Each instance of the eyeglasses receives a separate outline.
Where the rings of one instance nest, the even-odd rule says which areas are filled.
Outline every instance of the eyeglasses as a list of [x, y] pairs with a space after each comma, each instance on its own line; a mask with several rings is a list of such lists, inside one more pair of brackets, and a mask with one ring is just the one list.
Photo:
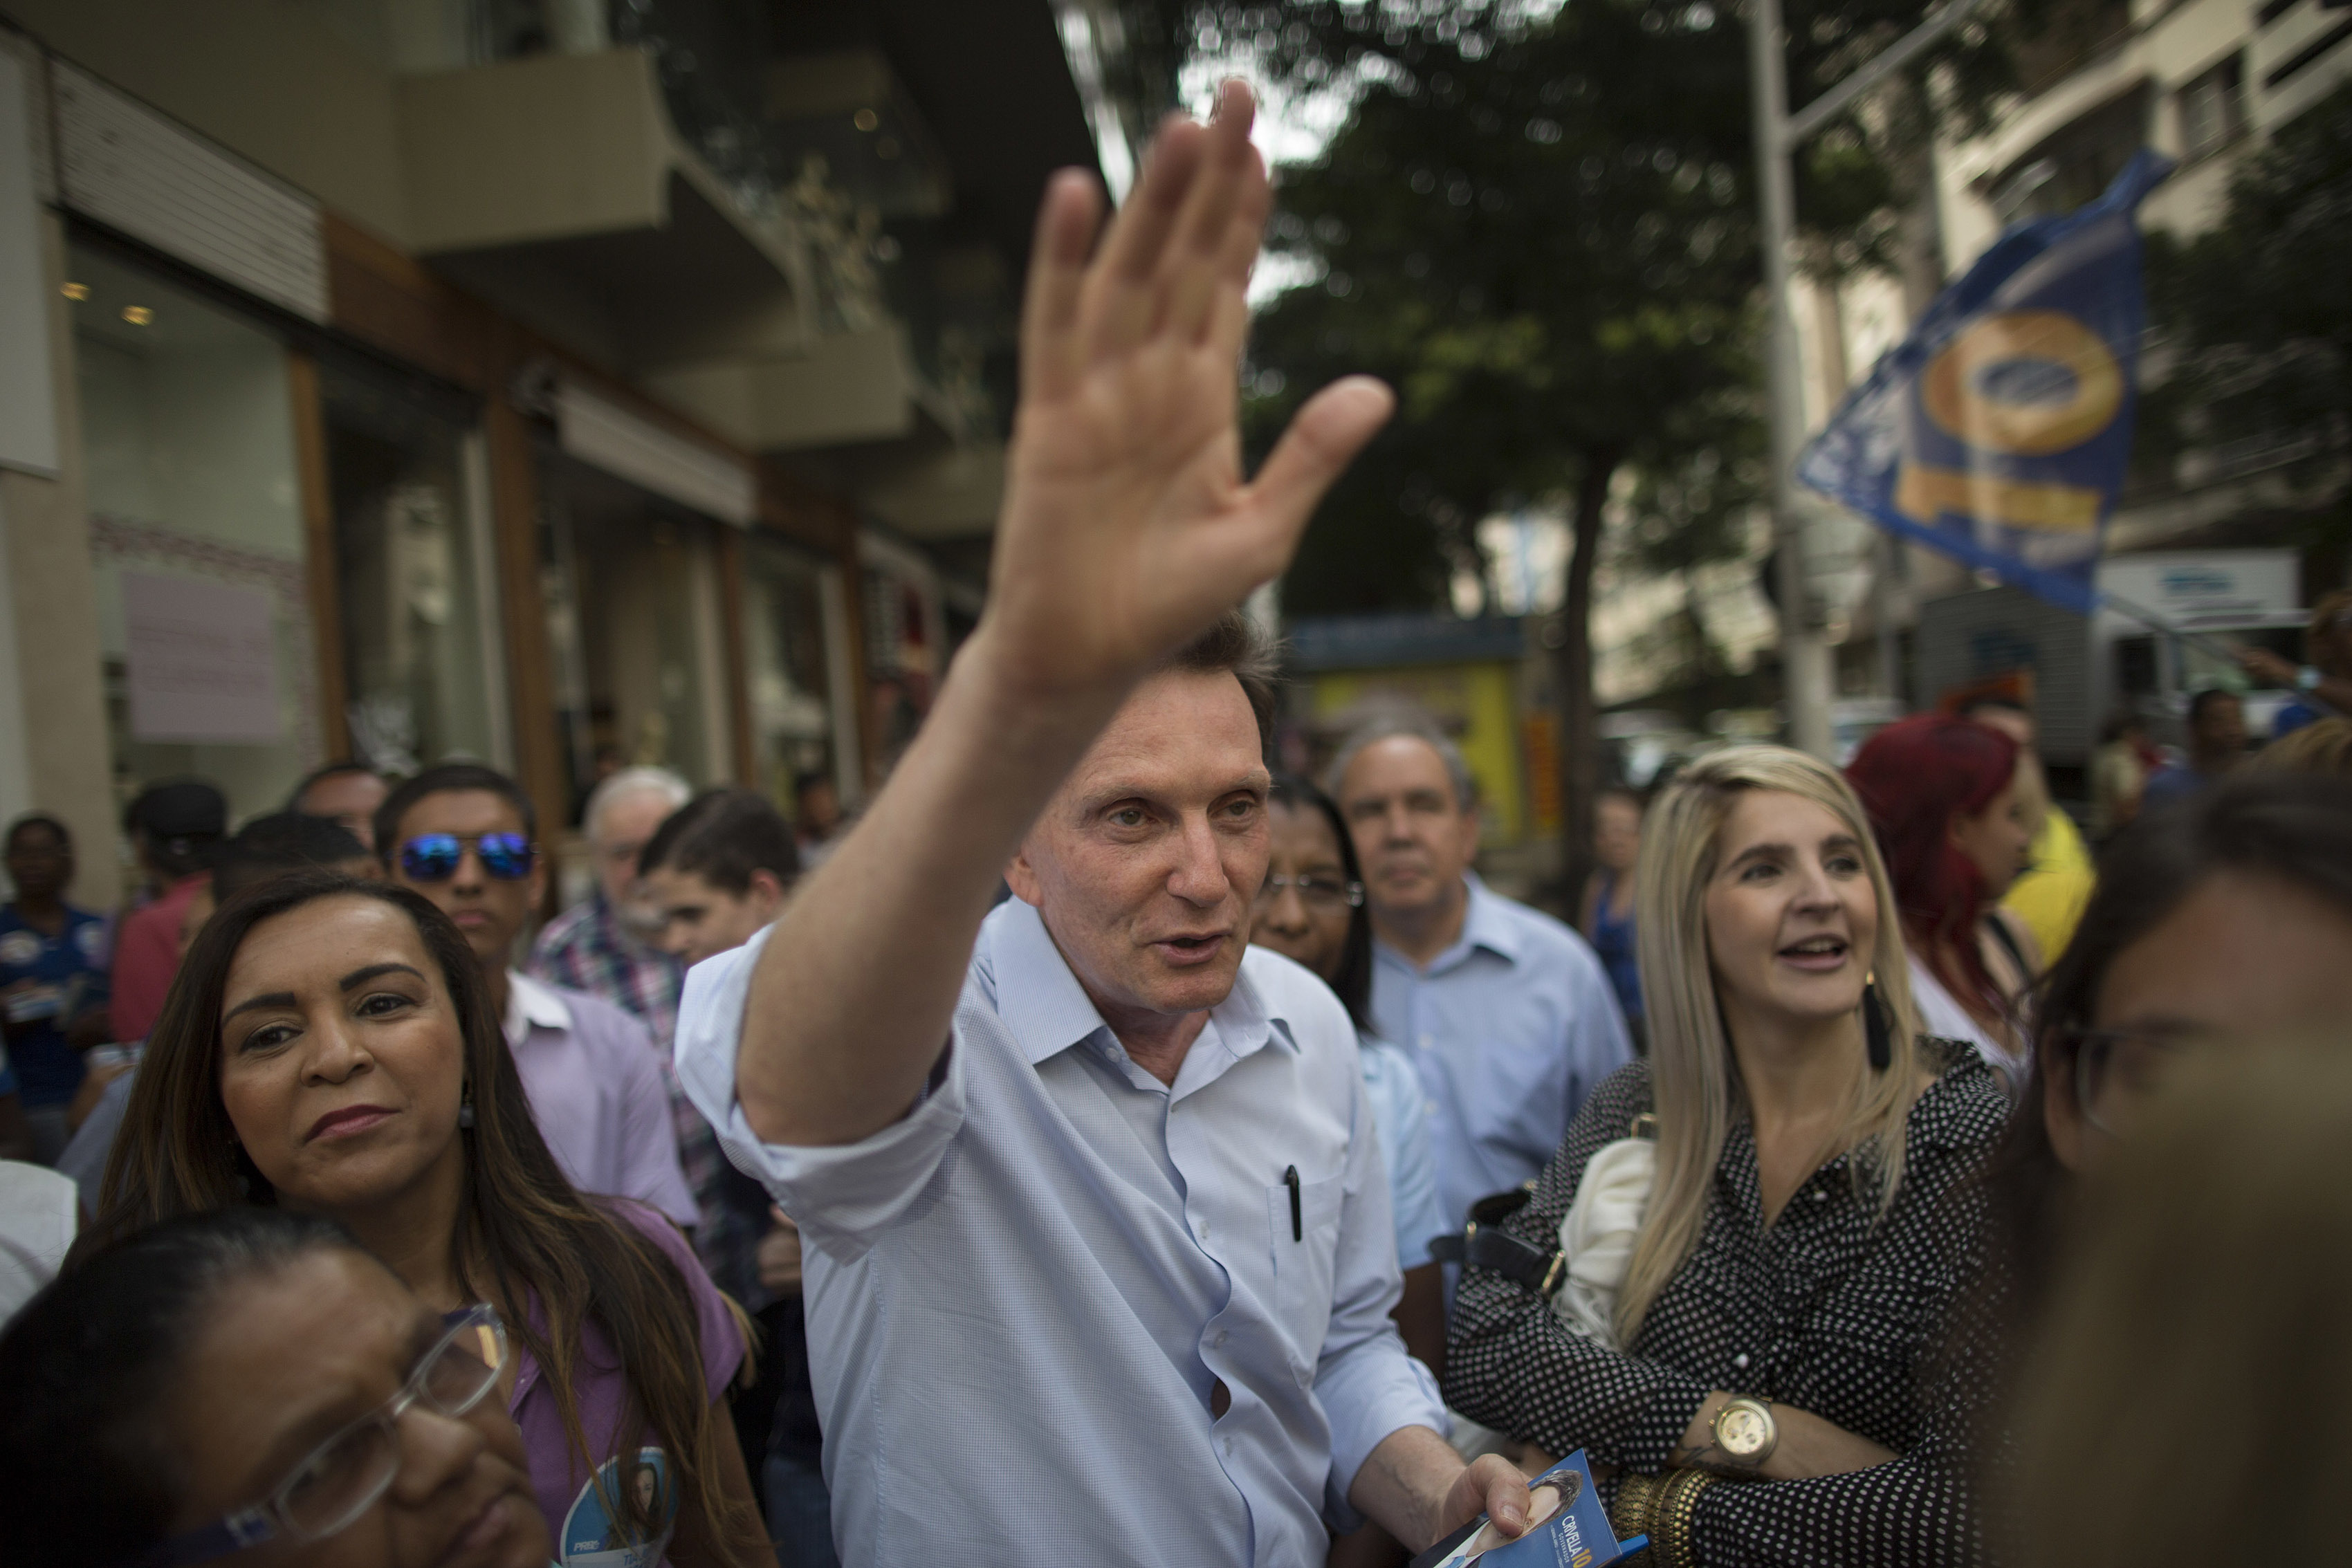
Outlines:
[[1328, 911], [1361, 906], [1365, 890], [1360, 883], [1313, 876], [1287, 877], [1270, 873], [1259, 890], [1255, 902], [1263, 908], [1277, 901], [1284, 888], [1294, 888], [1307, 905]]
[[2126, 1029], [2122, 1030], [2082, 1030], [2069, 1033], [2074, 1052], [2074, 1082], [2077, 1103], [2086, 1121], [2104, 1133], [2117, 1133], [2135, 1106], [2155, 1090], [2172, 1060], [2201, 1041], [2201, 1035], [2180, 1030]]
[[123, 1568], [187, 1568], [277, 1538], [302, 1544], [331, 1536], [352, 1525], [390, 1488], [401, 1466], [396, 1424], [411, 1406], [421, 1403], [442, 1416], [462, 1417], [495, 1386], [507, 1358], [507, 1337], [495, 1308], [479, 1303], [451, 1317], [449, 1330], [426, 1352], [402, 1389], [384, 1404], [317, 1447], [262, 1502], [226, 1515], [209, 1526], [172, 1538], [123, 1564]]
[[449, 880], [457, 874], [467, 847], [473, 847], [486, 874], [493, 879], [509, 881], [525, 879], [533, 868], [534, 852], [529, 838], [518, 832], [495, 832], [477, 835], [425, 834], [408, 839], [398, 847], [398, 862], [404, 874], [412, 881], [431, 883]]

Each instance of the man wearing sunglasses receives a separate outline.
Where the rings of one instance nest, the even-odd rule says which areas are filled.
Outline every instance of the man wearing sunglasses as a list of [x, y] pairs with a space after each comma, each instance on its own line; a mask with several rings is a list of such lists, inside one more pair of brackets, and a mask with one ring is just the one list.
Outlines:
[[511, 967], [519, 939], [544, 894], [546, 871], [535, 842], [534, 809], [515, 780], [486, 766], [452, 764], [428, 768], [395, 789], [376, 813], [375, 838], [392, 880], [434, 902], [458, 926], [475, 955], [541, 1132], [559, 1164], [579, 1190], [645, 1202], [691, 1230], [698, 1212], [681, 1169], [668, 1097], [646, 1026], [606, 1002], [528, 977]]

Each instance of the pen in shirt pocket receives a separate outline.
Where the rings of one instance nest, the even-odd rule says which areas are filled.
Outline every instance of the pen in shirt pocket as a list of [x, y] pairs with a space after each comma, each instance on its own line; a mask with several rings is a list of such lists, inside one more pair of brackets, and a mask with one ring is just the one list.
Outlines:
[[1291, 1218], [1295, 1242], [1303, 1241], [1303, 1225], [1301, 1185], [1296, 1165], [1286, 1167], [1283, 1179], [1288, 1187]]

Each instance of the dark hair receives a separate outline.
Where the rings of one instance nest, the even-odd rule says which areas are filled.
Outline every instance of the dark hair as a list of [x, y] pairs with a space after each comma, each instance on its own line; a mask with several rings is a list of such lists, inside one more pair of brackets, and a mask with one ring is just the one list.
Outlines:
[[299, 812], [300, 800], [310, 789], [320, 782], [345, 776], [362, 775], [382, 779], [382, 775], [373, 768], [353, 759], [345, 758], [330, 762], [311, 771], [297, 783], [288, 797], [285, 810]]
[[1987, 1166], [1986, 1183], [2022, 1306], [2038, 1302], [2052, 1261], [2054, 1218], [2049, 1195], [2062, 1175], [2042, 1111], [2045, 1082], [2054, 1078], [2063, 1094], [2074, 1094], [2075, 1031], [2090, 1023], [2109, 968], [2119, 956], [2167, 921], [2191, 893], [2215, 874], [2232, 873], [2284, 883], [2352, 915], [2352, 782], [2322, 775], [2259, 774], [2228, 779], [2193, 798], [2144, 813], [2115, 838], [2100, 862], [2098, 881], [2066, 947], [2042, 984], [2032, 1079]]
[[2273, 741], [2256, 755], [2252, 766], [2258, 770], [2316, 773], [2352, 778], [2352, 719], [2335, 716], [2312, 721]]
[[369, 850], [336, 821], [289, 810], [254, 819], [229, 839], [221, 851], [214, 871], [213, 890], [216, 902], [225, 904], [243, 891], [284, 872], [310, 868], [335, 868], [353, 860], [371, 858]]
[[799, 875], [799, 859], [791, 827], [766, 798], [748, 789], [722, 787], [702, 791], [666, 818], [639, 855], [638, 867], [641, 875], [665, 866], [677, 873], [698, 876], [714, 887], [739, 897], [748, 892], [753, 873], [765, 870], [788, 887]]
[[73, 841], [70, 831], [59, 819], [46, 812], [35, 811], [21, 815], [9, 823], [3, 841], [7, 851], [13, 851], [21, 833], [31, 827], [46, 828], [56, 837], [64, 850], [69, 852], [73, 850]]
[[1226, 610], [1211, 626], [1162, 661], [1157, 669], [1230, 673], [1240, 685], [1250, 704], [1259, 732], [1262, 748], [1270, 746], [1278, 698], [1279, 665], [1276, 645], [1246, 613], [1238, 608]]
[[0, 1338], [0, 1512], [10, 1521], [9, 1561], [20, 1568], [74, 1568], [128, 1560], [163, 1541], [180, 1508], [183, 1466], [159, 1432], [157, 1415], [223, 1291], [243, 1281], [277, 1272], [315, 1251], [360, 1249], [349, 1233], [331, 1221], [270, 1209], [237, 1207], [181, 1217], [131, 1234], [82, 1260], [25, 1306]]
[[1988, 902], [1983, 876], [1949, 840], [1951, 821], [1983, 810], [2014, 779], [2020, 746], [2008, 734], [1975, 721], [1944, 715], [1920, 715], [1879, 729], [1859, 750], [1844, 771], [1868, 813], [1895, 895], [1900, 919], [1913, 953], [1961, 1000], [1998, 1013], [2006, 1002], [1983, 963], [1975, 932]]
[[[2195, 797], [2152, 808], [2113, 838], [2101, 860], [2097, 882], [2063, 953], [2041, 982], [2029, 1080], [1969, 1196], [1984, 1203], [1973, 1281], [1948, 1318], [1937, 1353], [1944, 1385], [1966, 1390], [1965, 1421], [1976, 1490], [1997, 1496], [2015, 1479], [2010, 1428], [2028, 1340], [2050, 1304], [2078, 1186], [2050, 1140], [2045, 1105], [2052, 1090], [2073, 1101], [2080, 1030], [2094, 1019], [2100, 993], [2116, 959], [2163, 925], [2207, 880], [2225, 873], [2274, 879], [2352, 915], [2352, 782], [2311, 775], [2250, 775], [2228, 779]], [[1999, 1556], [2017, 1555], [2010, 1540]]]
[[[2352, 1450], [2324, 1438], [2352, 1393], [2352, 1363], [2337, 1333], [2352, 1276], [2352, 1193], [2334, 1173], [2352, 1134], [2352, 1060], [2341, 1028], [2321, 1027], [2182, 1060], [2084, 1189], [2068, 1254], [2027, 1353], [2017, 1356], [2014, 1458], [1995, 1500], [2014, 1543], [1990, 1559], [2011, 1568], [2113, 1568], [2123, 1563], [2326, 1563], [2341, 1551], [2338, 1500], [2352, 1485]], [[2194, 1484], [2117, 1434], [2183, 1431], [2195, 1430]]]
[[2192, 727], [2203, 721], [2207, 713], [2217, 701], [2225, 699], [2242, 706], [2242, 700], [2237, 693], [2226, 687], [2213, 686], [2200, 690], [2191, 697], [2187, 713], [2187, 721]]
[[[632, 1224], [572, 1188], [541, 1136], [476, 960], [460, 930], [432, 903], [407, 889], [318, 870], [276, 877], [221, 908], [199, 933], [168, 990], [109, 1157], [89, 1247], [167, 1218], [247, 1204], [275, 1206], [274, 1189], [239, 1143], [220, 1094], [221, 1018], [229, 969], [247, 936], [260, 922], [337, 895], [371, 898], [406, 914], [439, 975], [457, 1019], [475, 1124], [454, 1130], [465, 1151], [465, 1190], [449, 1263], [462, 1288], [482, 1299], [513, 1304], [509, 1328], [540, 1362], [574, 1452], [594, 1474], [574, 1395], [586, 1321], [600, 1325], [626, 1378], [630, 1404], [680, 1465], [681, 1494], [717, 1539], [731, 1512], [713, 1455], [720, 1428], [711, 1417], [694, 1312], [688, 1309], [686, 1282], [668, 1256]], [[520, 1303], [537, 1300], [545, 1330], [520, 1313]], [[640, 1525], [632, 1499], [617, 1502]]]
[[[1330, 983], [1360, 1033], [1374, 1033], [1370, 1009], [1373, 970], [1372, 936], [1368, 909], [1360, 905], [1352, 910], [1339, 971]], [[1345, 876], [1349, 883], [1362, 882], [1360, 860], [1339, 806], [1309, 780], [1292, 774], [1276, 774], [1269, 789], [1269, 799], [1300, 810], [1312, 809], [1320, 812], [1328, 823], [1339, 848]]]
[[200, 779], [182, 779], [150, 785], [130, 802], [123, 812], [124, 828], [143, 846], [155, 869], [173, 882], [209, 869], [226, 828], [226, 800], [218, 789]]
[[397, 786], [380, 806], [373, 820], [373, 838], [387, 863], [396, 852], [401, 820], [423, 799], [436, 792], [483, 791], [500, 796], [515, 807], [521, 819], [526, 836], [536, 840], [536, 810], [518, 781], [493, 768], [473, 763], [447, 763], [429, 768]]

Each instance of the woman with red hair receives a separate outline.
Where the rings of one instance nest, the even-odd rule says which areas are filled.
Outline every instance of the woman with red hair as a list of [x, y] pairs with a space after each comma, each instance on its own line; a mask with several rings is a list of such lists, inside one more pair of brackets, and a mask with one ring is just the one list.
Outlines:
[[1879, 732], [1861, 748], [1846, 770], [1871, 819], [1894, 888], [1910, 958], [1915, 1001], [1927, 1033], [1972, 1042], [2013, 1090], [2025, 1077], [2027, 1036], [2018, 1003], [2041, 965], [2032, 936], [1997, 903], [2025, 865], [2032, 831], [2030, 790], [2021, 783], [2021, 749], [2009, 735], [1973, 720], [1933, 714], [1903, 720]]

